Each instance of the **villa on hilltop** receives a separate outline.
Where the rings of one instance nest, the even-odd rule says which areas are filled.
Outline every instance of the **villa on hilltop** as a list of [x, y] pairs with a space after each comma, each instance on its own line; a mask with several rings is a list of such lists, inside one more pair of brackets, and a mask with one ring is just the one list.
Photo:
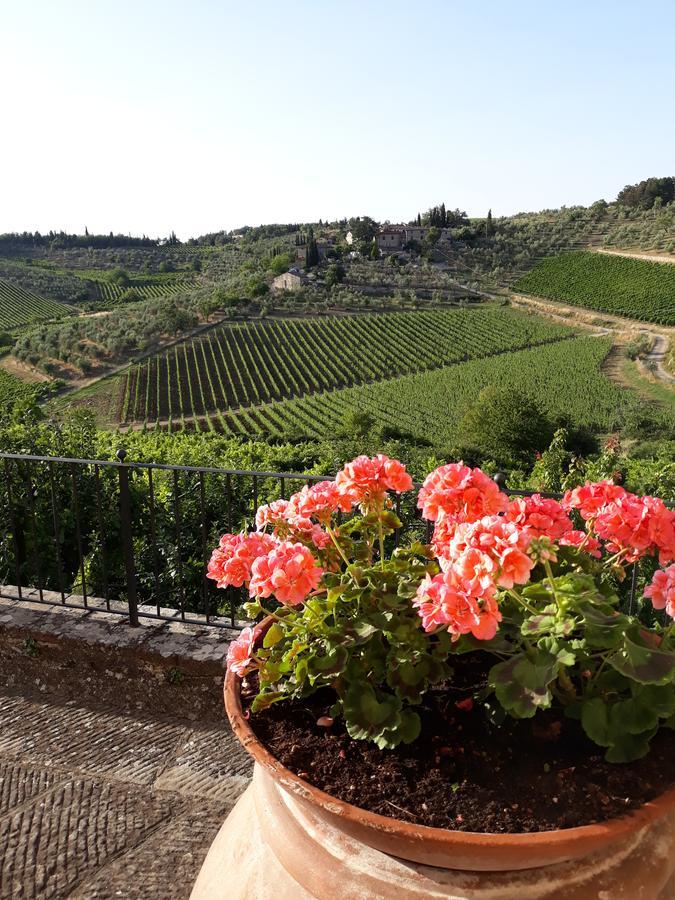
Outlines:
[[[432, 226], [418, 225], [387, 225], [381, 227], [375, 238], [378, 248], [383, 251], [392, 250], [402, 250], [409, 242], [422, 242]], [[439, 241], [451, 241], [450, 228], [441, 228]], [[346, 243], [352, 245], [354, 241], [354, 236], [351, 231], [346, 234]]]

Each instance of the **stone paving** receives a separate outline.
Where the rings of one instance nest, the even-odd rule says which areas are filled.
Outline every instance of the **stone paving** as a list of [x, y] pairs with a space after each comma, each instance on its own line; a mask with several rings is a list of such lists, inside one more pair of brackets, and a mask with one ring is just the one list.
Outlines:
[[87, 706], [72, 699], [59, 701], [52, 697], [31, 696], [6, 686], [0, 690], [0, 898], [140, 898], [144, 900], [186, 898], [216, 832], [250, 777], [251, 763], [225, 723], [205, 725]]

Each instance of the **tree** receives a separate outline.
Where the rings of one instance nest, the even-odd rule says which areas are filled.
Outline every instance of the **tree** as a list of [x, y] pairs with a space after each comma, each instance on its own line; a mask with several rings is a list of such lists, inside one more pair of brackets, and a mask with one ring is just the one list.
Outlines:
[[373, 238], [372, 242], [370, 246], [369, 254], [370, 258], [374, 260], [379, 259], [380, 253], [376, 238]]
[[326, 272], [325, 281], [326, 286], [330, 287], [341, 282], [344, 278], [345, 274], [344, 268], [338, 263], [333, 263], [328, 268]]
[[476, 401], [466, 412], [459, 424], [458, 437], [461, 444], [476, 450], [484, 459], [492, 459], [501, 464], [517, 464], [531, 460], [534, 453], [548, 447], [553, 435], [553, 426], [536, 401], [526, 394], [508, 387], [489, 385], [481, 391]]
[[108, 274], [108, 280], [112, 283], [124, 288], [128, 287], [130, 284], [130, 278], [127, 272], [122, 268], [115, 268]]
[[491, 209], [489, 209], [486, 220], [486, 237], [490, 237], [493, 233], [494, 229]]
[[353, 218], [349, 220], [349, 228], [356, 242], [366, 242], [370, 243], [375, 236], [378, 230], [378, 223], [368, 216]]
[[653, 177], [632, 185], [626, 185], [617, 197], [617, 201], [625, 206], [636, 207], [643, 209], [651, 209], [658, 196], [664, 205], [671, 203], [675, 200], [675, 177], [657, 178]]
[[319, 262], [319, 254], [317, 244], [312, 232], [310, 232], [310, 236], [307, 247], [306, 260], [306, 267], [309, 268], [316, 266]]
[[290, 254], [282, 253], [273, 257], [269, 264], [269, 270], [275, 275], [279, 275], [287, 271], [291, 264], [291, 259]]
[[362, 439], [368, 436], [375, 424], [375, 419], [373, 415], [367, 411], [353, 408], [348, 410], [345, 414], [341, 431], [344, 436], [352, 437]]

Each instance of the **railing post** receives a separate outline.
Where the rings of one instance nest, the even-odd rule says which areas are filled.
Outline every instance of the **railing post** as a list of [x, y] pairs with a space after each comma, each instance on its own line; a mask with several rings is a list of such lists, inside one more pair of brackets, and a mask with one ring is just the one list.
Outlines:
[[115, 455], [122, 465], [118, 467], [119, 479], [119, 505], [122, 546], [125, 565], [128, 603], [129, 611], [129, 624], [133, 627], [139, 627], [136, 581], [136, 573], [134, 555], [132, 525], [130, 495], [128, 475], [128, 467], [124, 462], [126, 455], [126, 450], [119, 449]]
[[497, 485], [502, 492], [506, 492], [506, 487], [507, 477], [505, 473], [501, 472], [497, 472], [493, 477], [493, 480]]

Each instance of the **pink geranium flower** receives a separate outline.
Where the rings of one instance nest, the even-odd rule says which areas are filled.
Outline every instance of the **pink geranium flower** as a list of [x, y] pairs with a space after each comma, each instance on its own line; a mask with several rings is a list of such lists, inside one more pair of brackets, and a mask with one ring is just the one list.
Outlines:
[[509, 504], [505, 514], [505, 519], [528, 531], [534, 537], [546, 537], [555, 542], [563, 535], [573, 530], [573, 524], [569, 516], [560, 503], [554, 499], [544, 498], [538, 493], [533, 495], [512, 500]]
[[[660, 500], [648, 496], [640, 497], [626, 492], [622, 496], [603, 507], [598, 513], [593, 523], [594, 530], [598, 537], [606, 541], [608, 550], [613, 553], [621, 553], [627, 563], [632, 563], [649, 554], [661, 554], [664, 562], [668, 560], [670, 552], [663, 526], [667, 521], [668, 511]], [[655, 537], [663, 541], [663, 547], [656, 544]]]
[[290, 498], [290, 505], [297, 515], [304, 518], [315, 518], [324, 523], [329, 521], [333, 513], [339, 510], [343, 512], [350, 512], [352, 505], [350, 499], [341, 492], [336, 482], [325, 480], [310, 486], [305, 486]]
[[471, 581], [464, 581], [457, 572], [451, 570], [433, 577], [427, 576], [420, 585], [413, 603], [421, 617], [424, 630], [430, 632], [444, 626], [455, 637], [470, 633], [480, 640], [491, 640], [495, 635], [501, 616], [493, 596], [488, 593], [479, 598], [472, 593]]
[[562, 499], [561, 504], [564, 509], [578, 509], [585, 520], [595, 517], [601, 509], [611, 502], [625, 495], [626, 491], [620, 486], [615, 484], [610, 480], [593, 483], [589, 483], [566, 492]]
[[600, 543], [597, 539], [583, 531], [574, 529], [565, 533], [558, 539], [557, 543], [561, 546], [568, 546], [583, 550], [591, 556], [597, 558], [601, 558]]
[[473, 469], [460, 462], [448, 464], [440, 467], [427, 476], [418, 495], [418, 506], [422, 511], [423, 517], [435, 522], [444, 517], [450, 517], [458, 521], [474, 521], [482, 516], [495, 514], [504, 511], [508, 504], [508, 498], [500, 490], [496, 483], [478, 468]]
[[463, 557], [471, 551], [477, 551], [484, 557], [483, 568], [484, 573], [492, 578], [497, 586], [506, 589], [513, 588], [514, 584], [524, 584], [528, 582], [530, 573], [535, 564], [527, 553], [532, 539], [530, 534], [513, 523], [506, 521], [502, 516], [485, 516], [476, 522], [459, 523], [440, 560], [443, 569], [463, 567]]
[[318, 585], [323, 573], [309, 549], [301, 543], [281, 542], [272, 549], [270, 553], [255, 560], [252, 567], [252, 575], [249, 588], [250, 595], [264, 598], [274, 596], [281, 604], [296, 605], [303, 602]]
[[675, 618], [675, 563], [664, 570], [657, 570], [654, 575], [651, 584], [644, 590], [644, 596], [650, 598], [655, 609], [665, 609], [668, 615]]
[[341, 496], [349, 502], [351, 506], [358, 504], [365, 509], [381, 504], [385, 499], [388, 491], [401, 493], [411, 489], [413, 485], [412, 479], [403, 464], [379, 453], [376, 457], [370, 458], [364, 455], [358, 457], [344, 467], [336, 476], [335, 483]]
[[207, 577], [216, 581], [218, 588], [230, 586], [240, 587], [248, 582], [251, 576], [251, 568], [255, 559], [268, 553], [278, 542], [270, 535], [256, 532], [249, 534], [245, 532], [237, 534], [224, 534], [220, 539], [219, 546], [213, 550], [207, 569]]
[[257, 629], [250, 627], [246, 627], [241, 632], [238, 638], [230, 643], [227, 654], [227, 668], [232, 671], [239, 677], [243, 677], [251, 671], [255, 666], [255, 662], [252, 658], [255, 642], [257, 635]]

